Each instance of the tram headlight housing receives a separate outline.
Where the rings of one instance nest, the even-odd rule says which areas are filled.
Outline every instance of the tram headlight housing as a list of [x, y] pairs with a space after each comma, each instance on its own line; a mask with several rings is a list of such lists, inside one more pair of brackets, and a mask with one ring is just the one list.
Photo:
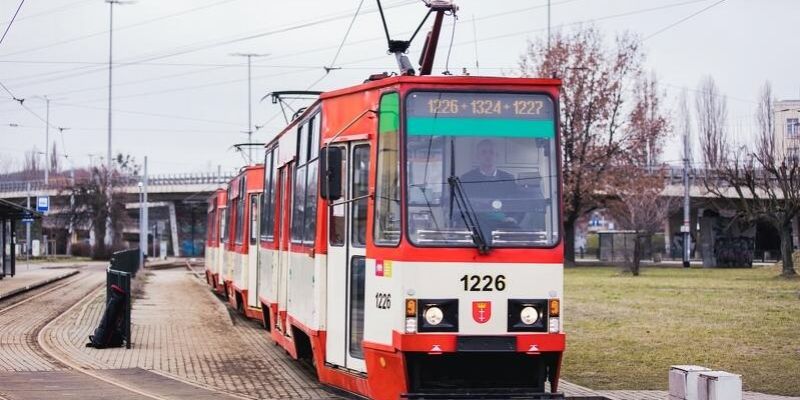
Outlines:
[[547, 324], [548, 310], [548, 301], [543, 299], [508, 299], [508, 332], [547, 332], [548, 328]]
[[417, 325], [418, 332], [458, 332], [458, 299], [417, 299], [418, 306]]

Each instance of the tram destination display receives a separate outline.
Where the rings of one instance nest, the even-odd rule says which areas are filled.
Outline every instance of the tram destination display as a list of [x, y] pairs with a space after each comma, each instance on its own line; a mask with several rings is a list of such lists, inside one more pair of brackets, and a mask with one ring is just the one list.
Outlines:
[[470, 118], [553, 119], [553, 103], [549, 96], [533, 94], [499, 93], [433, 92], [413, 92], [408, 96], [407, 111], [409, 117], [453, 117]]
[[406, 103], [407, 133], [412, 136], [429, 135], [454, 136], [471, 136], [553, 138], [555, 133], [555, 116], [553, 100], [548, 95], [517, 93], [444, 92], [411, 92], [407, 97]]

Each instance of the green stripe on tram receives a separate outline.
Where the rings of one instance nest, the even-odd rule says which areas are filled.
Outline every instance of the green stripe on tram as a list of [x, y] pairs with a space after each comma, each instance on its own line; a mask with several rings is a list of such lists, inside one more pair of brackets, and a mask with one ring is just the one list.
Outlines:
[[487, 136], [521, 138], [553, 138], [555, 131], [554, 121], [548, 120], [506, 119], [486, 118], [441, 118], [419, 117], [409, 117], [407, 123], [407, 133], [411, 136]]

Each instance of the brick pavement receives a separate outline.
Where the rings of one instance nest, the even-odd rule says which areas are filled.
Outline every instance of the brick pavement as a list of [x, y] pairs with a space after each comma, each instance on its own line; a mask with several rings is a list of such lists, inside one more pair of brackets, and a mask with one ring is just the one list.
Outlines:
[[43, 331], [43, 339], [51, 347], [82, 367], [96, 370], [109, 369], [139, 368], [158, 372], [196, 384], [230, 393], [258, 398], [313, 399], [338, 398], [316, 381], [307, 367], [289, 358], [282, 349], [271, 342], [258, 324], [230, 314], [223, 304], [214, 296], [202, 282], [184, 269], [147, 271], [144, 297], [134, 301], [132, 335], [133, 349], [106, 349], [100, 350], [83, 347], [102, 312], [104, 298], [101, 291]]

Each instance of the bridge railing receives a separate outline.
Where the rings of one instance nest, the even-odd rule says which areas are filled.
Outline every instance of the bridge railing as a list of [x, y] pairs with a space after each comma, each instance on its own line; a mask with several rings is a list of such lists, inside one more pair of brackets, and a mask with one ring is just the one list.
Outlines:
[[[148, 180], [148, 186], [163, 186], [196, 185], [224, 184], [235, 176], [233, 173], [182, 173], [178, 174], [165, 174], [149, 175]], [[0, 181], [0, 193], [21, 192], [25, 192], [29, 190], [33, 193], [38, 192], [40, 193], [47, 190], [62, 190], [70, 187], [70, 179], [66, 179], [60, 177], [50, 180], [47, 186], [44, 181], [39, 179], [35, 180]], [[126, 187], [136, 186], [144, 177], [131, 175], [133, 176], [125, 176], [121, 179]]]

